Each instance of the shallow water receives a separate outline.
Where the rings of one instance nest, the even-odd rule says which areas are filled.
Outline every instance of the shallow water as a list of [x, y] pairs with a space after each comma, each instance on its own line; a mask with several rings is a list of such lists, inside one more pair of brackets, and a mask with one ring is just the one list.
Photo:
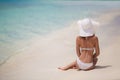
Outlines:
[[120, 7], [120, 2], [118, 1], [50, 1], [47, 2], [43, 1], [20, 1], [18, 2], [14, 0], [8, 1], [7, 0], [5, 1], [0, 2], [0, 63], [4, 62], [7, 59], [11, 56], [23, 50], [29, 46], [29, 40], [37, 36], [46, 35], [52, 32], [62, 28], [67, 27], [72, 23], [77, 20], [86, 17], [97, 17], [92, 15], [96, 14], [100, 14], [103, 11], [113, 9], [119, 9]]

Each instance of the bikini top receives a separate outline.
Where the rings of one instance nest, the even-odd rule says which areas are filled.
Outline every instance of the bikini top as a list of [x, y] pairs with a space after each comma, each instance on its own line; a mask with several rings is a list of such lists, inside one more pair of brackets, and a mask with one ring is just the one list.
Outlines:
[[93, 50], [93, 55], [96, 51], [95, 52], [95, 48], [80, 48], [80, 52], [82, 53], [82, 50], [86, 50], [89, 51]]
[[80, 50], [95, 50], [95, 48], [80, 48]]

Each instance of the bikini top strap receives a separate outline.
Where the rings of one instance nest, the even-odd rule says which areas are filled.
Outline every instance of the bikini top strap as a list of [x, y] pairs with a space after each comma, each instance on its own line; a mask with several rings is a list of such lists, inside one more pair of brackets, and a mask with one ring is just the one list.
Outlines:
[[80, 48], [80, 50], [94, 50], [96, 48]]

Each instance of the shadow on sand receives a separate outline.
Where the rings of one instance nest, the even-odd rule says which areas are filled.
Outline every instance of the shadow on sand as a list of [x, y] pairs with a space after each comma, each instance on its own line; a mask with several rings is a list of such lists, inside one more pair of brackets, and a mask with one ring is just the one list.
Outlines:
[[102, 69], [110, 67], [113, 67], [111, 65], [101, 66], [99, 66], [99, 65], [94, 68], [96, 69]]

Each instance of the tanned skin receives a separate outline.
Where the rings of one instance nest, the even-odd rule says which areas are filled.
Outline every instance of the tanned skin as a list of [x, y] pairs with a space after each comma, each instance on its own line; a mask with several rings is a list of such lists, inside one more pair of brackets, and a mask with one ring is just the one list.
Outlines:
[[[84, 70], [89, 70], [94, 69], [96, 64], [98, 60], [98, 58], [96, 57], [98, 57], [100, 53], [99, 44], [98, 37], [94, 35], [92, 36], [86, 37], [82, 37], [78, 36], [76, 39], [76, 53], [80, 60], [85, 63], [89, 63], [93, 62], [93, 66], [87, 69]], [[77, 61], [76, 60], [71, 63], [63, 67], [62, 67], [57, 68], [61, 70], [76, 69], [80, 69], [77, 64]], [[94, 50], [84, 50], [80, 51], [80, 48], [95, 48], [95, 52], [93, 55]]]

